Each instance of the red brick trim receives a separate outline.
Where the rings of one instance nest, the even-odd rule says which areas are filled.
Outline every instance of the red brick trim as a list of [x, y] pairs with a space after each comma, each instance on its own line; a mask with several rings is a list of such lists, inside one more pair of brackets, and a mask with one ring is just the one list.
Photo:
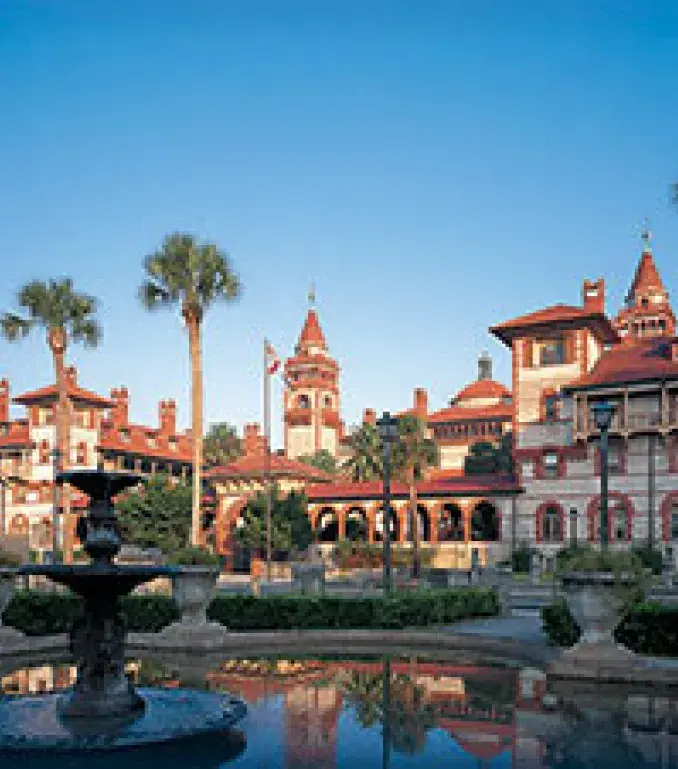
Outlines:
[[[611, 491], [608, 496], [610, 502], [624, 502], [627, 512], [627, 524], [626, 541], [630, 543], [632, 536], [633, 519], [635, 516], [635, 508], [629, 496], [621, 492]], [[588, 538], [591, 543], [595, 541], [595, 532], [597, 519], [599, 514], [600, 500], [600, 495], [595, 496], [588, 504], [586, 512], [588, 527]], [[613, 522], [612, 516], [608, 515], [608, 535], [609, 541], [612, 541]]]
[[678, 491], [672, 491], [667, 493], [660, 506], [660, 513], [662, 525], [662, 538], [664, 542], [671, 542], [671, 511], [674, 504], [678, 504]]
[[546, 511], [550, 508], [555, 508], [559, 511], [561, 536], [557, 542], [563, 542], [565, 534], [565, 512], [561, 504], [554, 500], [552, 500], [541, 503], [538, 507], [535, 513], [536, 537], [537, 544], [543, 541], [543, 522]]

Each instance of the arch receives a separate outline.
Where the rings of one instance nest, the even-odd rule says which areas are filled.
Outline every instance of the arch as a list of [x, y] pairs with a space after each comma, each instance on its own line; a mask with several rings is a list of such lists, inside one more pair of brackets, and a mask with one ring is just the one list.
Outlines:
[[536, 542], [561, 543], [564, 541], [565, 521], [565, 513], [561, 504], [553, 500], [543, 502], [538, 507], [535, 514], [536, 536]]
[[465, 541], [464, 518], [463, 511], [459, 505], [453, 502], [449, 502], [443, 504], [440, 510], [438, 520], [438, 542]]
[[420, 542], [431, 542], [431, 517], [428, 508], [424, 505], [419, 504], [417, 507], [417, 522]]
[[339, 538], [339, 514], [333, 507], [323, 507], [318, 511], [316, 521], [316, 538], [318, 542], [337, 542]]
[[298, 395], [297, 403], [298, 407], [302, 409], [310, 409], [311, 405], [309, 395], [305, 394]]
[[9, 529], [10, 534], [17, 535], [24, 535], [28, 534], [29, 528], [29, 522], [28, 517], [24, 514], [20, 513], [13, 516], [10, 522]]
[[471, 517], [471, 537], [472, 541], [490, 542], [496, 542], [500, 540], [500, 514], [496, 507], [490, 502], [486, 500], [481, 500], [473, 509]]
[[360, 541], [367, 542], [369, 538], [369, 524], [367, 512], [363, 507], [356, 505], [350, 507], [346, 512], [346, 538], [352, 541]]
[[[635, 509], [629, 495], [617, 491], [613, 491], [608, 493], [608, 538], [609, 542], [622, 541], [630, 542], [632, 538], [633, 519], [635, 515]], [[600, 495], [596, 495], [590, 501], [587, 506], [588, 538], [591, 543], [599, 540], [599, 525]], [[625, 532], [625, 538], [616, 536], [620, 525], [623, 525]], [[620, 517], [622, 512], [624, 517]]]
[[[401, 529], [399, 517], [397, 512], [391, 504], [390, 526], [391, 538], [391, 542], [399, 542]], [[384, 518], [384, 507], [380, 505], [375, 514], [375, 529], [374, 536], [376, 542], [383, 542]]]
[[666, 495], [661, 504], [660, 509], [660, 516], [662, 524], [662, 539], [666, 542], [678, 542], [678, 491], [671, 491]]

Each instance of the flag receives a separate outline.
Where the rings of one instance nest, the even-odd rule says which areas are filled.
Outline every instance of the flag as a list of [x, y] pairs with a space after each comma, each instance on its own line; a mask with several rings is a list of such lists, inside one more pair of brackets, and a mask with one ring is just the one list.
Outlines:
[[266, 371], [268, 375], [272, 375], [277, 372], [280, 367], [281, 362], [270, 342], [266, 341], [265, 343], [266, 357]]

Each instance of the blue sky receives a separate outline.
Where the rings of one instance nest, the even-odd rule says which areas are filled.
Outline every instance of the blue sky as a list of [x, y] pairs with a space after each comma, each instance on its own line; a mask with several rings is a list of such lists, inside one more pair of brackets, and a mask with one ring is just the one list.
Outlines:
[[[678, 212], [668, 205], [668, 185], [678, 178], [677, 127], [678, 5], [670, 0], [467, 0], [176, 0], [1, 0], [0, 10], [0, 231], [2, 275], [0, 309], [12, 309], [16, 290], [29, 279], [71, 274], [79, 288], [100, 297], [104, 339], [99, 351], [72, 350], [83, 385], [104, 393], [117, 384], [129, 386], [133, 419], [154, 424], [159, 398], [177, 397], [182, 425], [188, 417], [188, 344], [176, 314], [146, 315], [135, 302], [143, 258], [170, 230], [187, 229], [228, 249], [246, 287], [238, 305], [213, 308], [205, 327], [206, 418], [243, 424], [261, 414], [261, 339], [268, 334], [282, 353], [289, 354], [304, 320], [309, 282], [316, 284], [320, 316], [331, 351], [342, 364], [343, 412], [348, 423], [357, 421], [364, 406], [395, 410], [409, 404], [414, 386], [426, 386], [437, 408], [476, 374], [475, 356], [485, 346], [494, 354], [496, 378], [509, 381], [510, 356], [486, 334], [489, 325], [554, 302], [578, 303], [583, 278], [606, 276], [609, 308], [617, 310], [639, 254], [638, 228], [645, 216], [651, 218], [657, 262], [671, 293], [678, 294], [675, 253], [678, 246]], [[51, 381], [51, 363], [42, 338], [17, 345], [0, 342], [0, 374], [10, 376], [14, 393]], [[273, 440], [281, 440], [281, 425], [276, 421]]]

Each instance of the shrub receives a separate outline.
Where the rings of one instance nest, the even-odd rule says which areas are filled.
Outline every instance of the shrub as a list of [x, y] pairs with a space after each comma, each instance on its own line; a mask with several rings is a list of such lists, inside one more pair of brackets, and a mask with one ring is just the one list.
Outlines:
[[[499, 602], [495, 592], [487, 589], [464, 589], [395, 594], [390, 598], [368, 597], [356, 599], [324, 596], [312, 597], [290, 596], [259, 597], [238, 595], [216, 597], [209, 608], [208, 616], [234, 630], [265, 630], [351, 628], [399, 628], [445, 624], [471, 617], [496, 615], [499, 611]], [[66, 633], [81, 611], [80, 599], [69, 593], [56, 593], [36, 591], [23, 591], [15, 594], [4, 615], [6, 623], [32, 636]], [[157, 632], [178, 618], [176, 603], [171, 597], [159, 595], [135, 596], [123, 598], [122, 608], [128, 630], [134, 632]]]
[[653, 574], [660, 575], [663, 570], [663, 556], [661, 551], [650, 547], [649, 546], [634, 548], [632, 551], [642, 564], [646, 568], [651, 570]]
[[511, 554], [511, 566], [514, 573], [529, 573], [531, 568], [531, 562], [532, 556], [535, 550], [526, 545], [521, 545], [514, 550]]
[[[661, 605], [649, 602], [635, 605], [628, 610], [615, 632], [615, 637], [618, 642], [638, 653], [659, 656], [678, 656], [678, 607]], [[543, 628], [551, 645], [565, 647], [570, 647], [580, 639], [581, 631], [571, 614], [566, 602], [561, 599], [541, 609]]]
[[170, 552], [167, 557], [168, 562], [174, 565], [181, 566], [219, 566], [221, 562], [220, 556], [198, 547], [185, 547]]

